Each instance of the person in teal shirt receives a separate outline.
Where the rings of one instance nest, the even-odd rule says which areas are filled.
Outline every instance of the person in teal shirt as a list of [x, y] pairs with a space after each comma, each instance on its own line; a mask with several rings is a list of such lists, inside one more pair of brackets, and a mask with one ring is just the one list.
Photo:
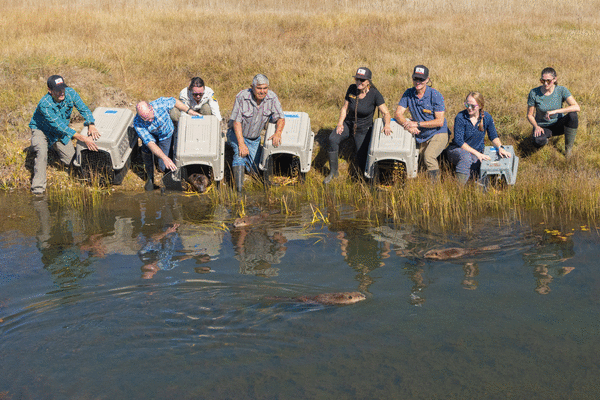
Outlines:
[[[541, 148], [547, 143], [549, 138], [554, 136], [565, 135], [565, 156], [570, 157], [578, 126], [578, 113], [580, 108], [576, 100], [566, 87], [557, 85], [557, 76], [556, 72], [553, 68], [549, 67], [542, 71], [540, 81], [542, 85], [530, 91], [527, 102], [528, 106], [527, 118], [533, 128], [533, 143], [537, 148]], [[562, 106], [566, 101], [567, 107]]]

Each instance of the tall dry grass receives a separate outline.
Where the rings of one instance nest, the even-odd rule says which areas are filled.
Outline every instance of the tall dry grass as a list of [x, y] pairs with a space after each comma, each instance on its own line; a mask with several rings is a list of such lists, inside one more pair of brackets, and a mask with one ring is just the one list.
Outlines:
[[[565, 162], [562, 156], [563, 139], [522, 159], [517, 188], [496, 198], [472, 193], [473, 199], [445, 187], [446, 195], [420, 180], [410, 183], [405, 190], [375, 199], [383, 204], [403, 204], [404, 212], [422, 212], [429, 215], [455, 210], [445, 198], [457, 198], [469, 206], [488, 210], [498, 200], [505, 207], [542, 205], [545, 195], [555, 199], [561, 211], [597, 215], [598, 198], [592, 188], [597, 187], [600, 162], [598, 131], [600, 52], [597, 45], [600, 34], [599, 1], [538, 1], [492, 0], [484, 3], [465, 0], [442, 3], [428, 0], [352, 1], [341, 0], [259, 1], [208, 0], [191, 3], [182, 1], [111, 0], [100, 3], [84, 0], [27, 0], [20, 2], [1, 0], [0, 59], [0, 182], [4, 188], [27, 187], [29, 175], [23, 168], [30, 133], [27, 124], [39, 99], [46, 92], [45, 81], [50, 74], [61, 73], [92, 108], [102, 105], [132, 107], [136, 101], [166, 95], [175, 96], [193, 76], [200, 75], [217, 93], [224, 116], [229, 114], [236, 92], [248, 86], [254, 73], [266, 73], [286, 110], [307, 111], [314, 131], [324, 133], [335, 125], [346, 89], [357, 66], [371, 67], [375, 81], [392, 111], [404, 90], [411, 85], [410, 76], [414, 64], [422, 63], [429, 66], [434, 85], [445, 97], [450, 126], [468, 91], [477, 90], [485, 95], [487, 109], [494, 117], [503, 142], [524, 150], [531, 129], [525, 118], [527, 92], [538, 84], [539, 72], [550, 65], [558, 71], [560, 83], [568, 87], [582, 106], [573, 160]], [[127, 180], [139, 189], [139, 178], [129, 173]], [[583, 200], [574, 194], [581, 190], [596, 198]], [[50, 181], [69, 179], [51, 170]], [[315, 169], [310, 173], [318, 183], [324, 170]], [[308, 195], [321, 189], [306, 187]]]

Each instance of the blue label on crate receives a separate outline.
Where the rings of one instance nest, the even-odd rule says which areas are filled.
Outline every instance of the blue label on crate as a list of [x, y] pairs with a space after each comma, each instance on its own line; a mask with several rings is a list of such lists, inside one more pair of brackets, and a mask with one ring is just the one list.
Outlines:
[[202, 119], [205, 117], [201, 115], [197, 116], [193, 116], [190, 118], [195, 119]]
[[119, 111], [113, 110], [109, 110], [105, 111], [105, 114], [115, 114]]
[[298, 118], [301, 117], [297, 114], [284, 114], [286, 118]]

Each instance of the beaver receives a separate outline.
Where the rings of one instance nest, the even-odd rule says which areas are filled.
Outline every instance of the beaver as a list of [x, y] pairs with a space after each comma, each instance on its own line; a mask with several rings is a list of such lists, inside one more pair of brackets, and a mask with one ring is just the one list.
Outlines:
[[194, 190], [200, 193], [204, 193], [207, 189], [210, 184], [210, 182], [207, 176], [203, 174], [199, 173], [193, 173], [186, 178], [186, 182], [188, 183], [188, 189]]
[[262, 221], [271, 214], [266, 212], [260, 213], [262, 214], [251, 216], [246, 216], [234, 219], [233, 225], [235, 228], [246, 227], [257, 223]]
[[269, 297], [268, 300], [289, 301], [313, 304], [332, 305], [346, 305], [353, 304], [366, 299], [365, 295], [360, 292], [339, 292], [335, 293], [326, 293], [313, 296], [300, 296], [291, 298], [285, 297]]
[[469, 256], [474, 255], [483, 251], [489, 251], [498, 250], [501, 248], [497, 245], [490, 246], [486, 246], [479, 248], [454, 248], [438, 249], [434, 249], [427, 251], [424, 255], [425, 258], [439, 260], [444, 260], [460, 258], [465, 256]]

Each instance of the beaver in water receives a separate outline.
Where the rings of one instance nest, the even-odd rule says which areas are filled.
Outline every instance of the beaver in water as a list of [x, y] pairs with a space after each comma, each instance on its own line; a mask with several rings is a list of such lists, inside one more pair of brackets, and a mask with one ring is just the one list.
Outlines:
[[186, 182], [188, 183], [188, 190], [194, 190], [200, 193], [204, 193], [207, 189], [210, 184], [210, 182], [207, 176], [203, 174], [197, 173], [193, 173], [186, 178]]
[[283, 297], [269, 297], [268, 300], [289, 301], [299, 302], [312, 304], [333, 305], [346, 305], [353, 304], [366, 299], [365, 295], [360, 292], [338, 292], [336, 293], [326, 293], [313, 296], [300, 296], [291, 298]]
[[457, 248], [435, 249], [430, 250], [425, 253], [424, 257], [429, 259], [442, 260], [454, 259], [466, 256], [470, 256], [478, 253], [484, 251], [488, 251], [499, 250], [500, 246], [495, 245], [478, 248]]

